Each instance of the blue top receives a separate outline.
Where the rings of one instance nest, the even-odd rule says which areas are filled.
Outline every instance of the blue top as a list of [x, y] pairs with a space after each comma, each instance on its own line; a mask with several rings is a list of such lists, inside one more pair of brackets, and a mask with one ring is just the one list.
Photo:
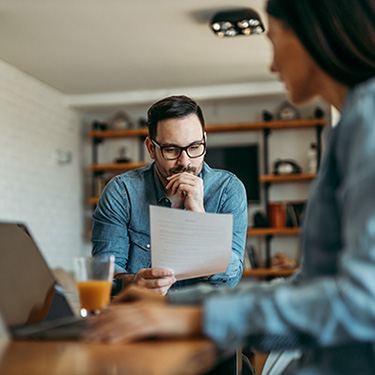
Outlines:
[[204, 299], [204, 332], [220, 346], [233, 349], [242, 346], [250, 345], [265, 351], [301, 348], [303, 353], [298, 365], [304, 371], [297, 371], [298, 374], [356, 374], [367, 375], [374, 374], [375, 364], [375, 77], [353, 88], [348, 94], [337, 126], [327, 130], [326, 149], [318, 176], [312, 186], [302, 230], [302, 244], [303, 260], [300, 272], [284, 282], [273, 285], [242, 283], [234, 291], [220, 290], [212, 291], [203, 286], [201, 291], [189, 288], [182, 290], [180, 295], [172, 292], [168, 299], [173, 303], [199, 302]]
[[[115, 177], [106, 186], [101, 196], [93, 215], [93, 224], [91, 240], [93, 244], [92, 255], [115, 254], [115, 270], [126, 273], [135, 274], [140, 268], [151, 268], [149, 205], [155, 205], [171, 207], [171, 202], [166, 196], [153, 164], [149, 166], [133, 170]], [[229, 172], [210, 168], [205, 162], [199, 177], [203, 178], [204, 192], [204, 206], [207, 213], [228, 213], [233, 214], [233, 229], [232, 252], [229, 264], [225, 273], [214, 275], [208, 279], [204, 277], [174, 283], [173, 288], [181, 286], [194, 284], [200, 281], [207, 281], [211, 284], [216, 285], [224, 284], [233, 287], [238, 283], [242, 275], [247, 226], [247, 208], [246, 191], [241, 181], [233, 174]]]

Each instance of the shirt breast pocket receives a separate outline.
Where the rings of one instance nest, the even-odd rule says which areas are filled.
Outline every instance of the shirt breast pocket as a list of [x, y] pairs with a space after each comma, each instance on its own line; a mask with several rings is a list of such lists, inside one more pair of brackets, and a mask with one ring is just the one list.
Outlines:
[[129, 255], [129, 273], [134, 273], [138, 272], [142, 268], [147, 268], [151, 267], [151, 255], [150, 238], [149, 234], [137, 231], [130, 228], [129, 229], [130, 248]]

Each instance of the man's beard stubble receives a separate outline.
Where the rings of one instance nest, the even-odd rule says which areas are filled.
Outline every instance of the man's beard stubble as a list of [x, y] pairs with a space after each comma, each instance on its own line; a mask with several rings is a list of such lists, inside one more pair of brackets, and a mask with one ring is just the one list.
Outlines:
[[159, 178], [160, 176], [163, 180], [168, 182], [167, 177], [171, 176], [175, 174], [186, 172], [191, 173], [196, 176], [198, 176], [202, 170], [204, 161], [203, 159], [202, 162], [199, 167], [196, 167], [189, 165], [186, 167], [179, 166], [174, 168], [172, 168], [167, 171], [164, 169], [165, 172], [167, 172], [167, 175], [164, 175], [161, 170], [160, 170], [157, 162], [155, 162], [155, 166], [158, 172]]
[[[177, 166], [179, 167], [172, 168], [168, 170], [170, 176], [171, 175], [186, 172], [191, 173], [195, 175], [198, 175], [197, 170], [198, 170], [196, 167], [189, 165], [187, 167]], [[202, 168], [199, 168], [199, 173], [201, 169]]]

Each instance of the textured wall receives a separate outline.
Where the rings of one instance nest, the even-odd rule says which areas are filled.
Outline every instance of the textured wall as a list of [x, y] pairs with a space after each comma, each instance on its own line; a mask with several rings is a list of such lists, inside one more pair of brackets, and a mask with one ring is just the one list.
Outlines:
[[[72, 257], [82, 252], [84, 242], [82, 200], [82, 173], [80, 149], [81, 141], [81, 128], [78, 114], [63, 105], [63, 96], [58, 92], [0, 60], [0, 221], [20, 221], [26, 223], [51, 267], [59, 267], [72, 268]], [[71, 162], [59, 164], [55, 158], [59, 152], [71, 154]]]

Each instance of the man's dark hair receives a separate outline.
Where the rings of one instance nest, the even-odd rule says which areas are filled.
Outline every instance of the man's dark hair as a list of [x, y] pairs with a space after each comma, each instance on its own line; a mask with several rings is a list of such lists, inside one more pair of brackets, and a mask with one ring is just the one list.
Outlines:
[[201, 124], [203, 133], [205, 128], [205, 123], [202, 111], [199, 105], [195, 101], [190, 98], [186, 96], [170, 96], [159, 101], [154, 104], [149, 108], [147, 116], [147, 120], [149, 136], [152, 140], [156, 138], [158, 122], [163, 120], [177, 118], [183, 118], [193, 114], [197, 115], [198, 118]]
[[336, 80], [345, 84], [349, 87], [375, 76], [375, 0], [268, 0], [266, 12], [282, 21], [291, 28], [315, 61], [323, 70]]

